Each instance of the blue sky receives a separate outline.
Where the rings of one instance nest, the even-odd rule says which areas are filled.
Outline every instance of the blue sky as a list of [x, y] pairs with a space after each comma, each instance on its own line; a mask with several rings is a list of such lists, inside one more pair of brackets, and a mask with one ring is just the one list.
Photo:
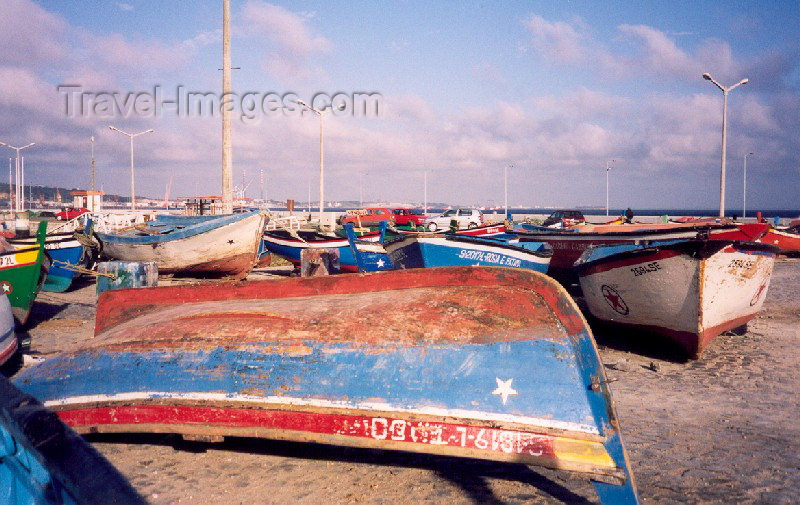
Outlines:
[[[722, 93], [700, 75], [707, 70], [724, 86], [748, 77], [751, 82], [729, 93], [727, 209], [741, 209], [743, 157], [748, 151], [748, 208], [799, 208], [800, 175], [800, 5], [796, 2], [312, 2], [271, 3], [260, 0], [232, 0], [234, 87], [235, 93], [294, 93], [307, 102], [315, 92], [380, 92], [378, 116], [325, 116], [326, 197], [330, 200], [358, 199], [362, 183], [365, 199], [413, 203], [422, 202], [424, 171], [428, 173], [428, 200], [481, 205], [503, 204], [503, 169], [509, 166], [509, 200], [512, 205], [540, 206], [605, 205], [605, 163], [614, 158], [610, 175], [611, 207], [658, 208], [714, 208], [718, 206]], [[136, 139], [137, 194], [160, 197], [172, 177], [172, 197], [220, 192], [220, 116], [92, 114], [67, 117], [58, 84], [79, 85], [84, 92], [138, 93], [160, 85], [167, 99], [179, 84], [186, 90], [219, 93], [221, 83], [221, 0], [191, 2], [135, 1], [57, 1], [3, 0], [0, 22], [0, 141], [16, 145], [37, 142], [26, 154], [27, 181], [86, 188], [89, 177], [89, 137], [95, 135], [98, 182], [107, 192], [129, 193], [128, 140], [107, 128], [110, 124], [129, 132], [154, 128], [156, 132]], [[258, 172], [264, 170], [269, 198], [306, 200], [309, 185], [316, 200], [318, 181], [318, 118], [310, 115], [271, 113], [246, 121], [234, 120], [234, 184], [249, 184], [248, 196], [259, 196]]]

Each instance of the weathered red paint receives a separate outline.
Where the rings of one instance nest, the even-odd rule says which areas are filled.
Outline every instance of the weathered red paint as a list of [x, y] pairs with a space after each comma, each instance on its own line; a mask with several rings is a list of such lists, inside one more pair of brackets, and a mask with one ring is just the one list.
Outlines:
[[[483, 288], [488, 298], [466, 297], [463, 307], [476, 312], [482, 304], [490, 312], [504, 316], [504, 310], [508, 310], [510, 317], [518, 317], [521, 311], [511, 303], [526, 303], [532, 309], [525, 317], [534, 318], [553, 313], [567, 334], [581, 334], [586, 327], [584, 318], [572, 305], [562, 302], [568, 296], [561, 292], [562, 288], [540, 273], [496, 267], [459, 267], [435, 269], [417, 269], [366, 274], [355, 274], [302, 279], [290, 279], [270, 281], [215, 284], [204, 290], [198, 290], [196, 286], [176, 286], [103, 292], [99, 297], [95, 330], [96, 334], [148, 313], [184, 303], [280, 299], [284, 301], [301, 297], [347, 295], [431, 288], [431, 295], [440, 290], [458, 291], [458, 287]], [[371, 323], [375, 323], [377, 315], [408, 320], [406, 326], [426, 321], [424, 317], [396, 311], [398, 295], [394, 293], [391, 311], [387, 300], [386, 311], [373, 307]], [[488, 296], [491, 292], [512, 296], [515, 291], [518, 295], [514, 300], [495, 300]], [[348, 322], [349, 329], [357, 330], [367, 319], [354, 312], [350, 316], [358, 318], [362, 323]], [[541, 310], [533, 310], [534, 300], [542, 298]], [[231, 326], [240, 335], [240, 326]], [[464, 320], [469, 319], [469, 314], [465, 314]]]

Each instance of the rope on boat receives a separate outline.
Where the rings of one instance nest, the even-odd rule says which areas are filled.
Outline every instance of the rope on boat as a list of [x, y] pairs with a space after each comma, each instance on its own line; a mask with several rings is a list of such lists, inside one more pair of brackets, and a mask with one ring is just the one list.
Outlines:
[[113, 281], [117, 279], [116, 275], [109, 273], [103, 273], [99, 272], [66, 262], [61, 261], [57, 260], [53, 260], [52, 264], [66, 270], [87, 275], [98, 277], [102, 276], [110, 279]]

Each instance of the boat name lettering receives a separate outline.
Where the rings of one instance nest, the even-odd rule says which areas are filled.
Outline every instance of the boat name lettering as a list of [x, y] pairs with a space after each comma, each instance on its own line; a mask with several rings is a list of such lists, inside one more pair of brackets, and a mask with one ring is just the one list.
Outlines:
[[462, 249], [459, 253], [459, 258], [461, 259], [472, 260], [489, 263], [513, 267], [521, 267], [521, 260], [519, 259], [503, 255], [497, 253]]
[[15, 255], [2, 255], [4, 256], [0, 256], [0, 267], [3, 267], [17, 265], [18, 263], [16, 259]]
[[732, 259], [729, 265], [729, 268], [734, 268], [749, 269], [753, 267], [754, 263], [752, 260]]
[[657, 271], [662, 269], [657, 261], [654, 261], [645, 265], [637, 266], [630, 269], [634, 274], [634, 276], [638, 276]]
[[551, 453], [551, 438], [544, 435], [515, 431], [419, 421], [374, 417], [344, 420], [336, 431], [339, 435], [354, 436], [365, 436], [372, 439], [433, 445], [438, 445], [501, 452], [509, 454], [523, 454], [536, 457]]

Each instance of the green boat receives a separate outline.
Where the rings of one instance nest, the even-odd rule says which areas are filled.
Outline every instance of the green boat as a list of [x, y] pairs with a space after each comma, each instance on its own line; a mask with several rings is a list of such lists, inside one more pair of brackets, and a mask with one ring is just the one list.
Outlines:
[[45, 253], [45, 240], [47, 229], [47, 222], [43, 221], [38, 226], [36, 245], [0, 253], [0, 288], [7, 296], [11, 305], [14, 317], [18, 325], [24, 325], [27, 321], [32, 305], [46, 278], [50, 265], [50, 259]]

